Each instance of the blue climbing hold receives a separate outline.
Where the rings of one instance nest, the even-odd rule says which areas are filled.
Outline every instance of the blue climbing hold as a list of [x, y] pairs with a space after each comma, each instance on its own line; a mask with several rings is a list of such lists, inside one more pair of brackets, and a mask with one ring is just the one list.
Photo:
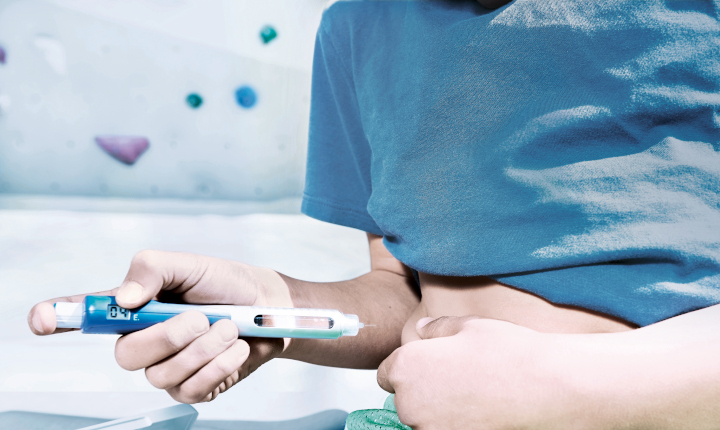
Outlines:
[[5, 64], [6, 62], [6, 53], [5, 49], [1, 46], [0, 47], [0, 64]]
[[199, 95], [195, 93], [191, 93], [186, 97], [186, 101], [188, 105], [194, 109], [198, 108], [202, 105], [203, 101], [202, 97]]
[[252, 108], [257, 102], [257, 95], [251, 87], [247, 86], [242, 86], [236, 90], [235, 94], [236, 100], [239, 105], [244, 108]]
[[271, 26], [270, 25], [266, 25], [261, 29], [260, 36], [263, 42], [263, 43], [267, 44], [271, 41], [277, 37], [277, 33], [275, 29]]

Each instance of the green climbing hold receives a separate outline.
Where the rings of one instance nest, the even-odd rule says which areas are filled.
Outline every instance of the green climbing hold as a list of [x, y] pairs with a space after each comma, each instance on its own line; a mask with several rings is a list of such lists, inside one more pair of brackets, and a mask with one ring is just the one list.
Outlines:
[[262, 28], [260, 34], [261, 38], [266, 45], [268, 43], [277, 37], [277, 33], [275, 29], [271, 26], [270, 25], [266, 25], [266, 26]]
[[186, 101], [188, 105], [194, 109], [198, 108], [202, 105], [203, 101], [202, 97], [198, 94], [192, 93], [187, 96]]

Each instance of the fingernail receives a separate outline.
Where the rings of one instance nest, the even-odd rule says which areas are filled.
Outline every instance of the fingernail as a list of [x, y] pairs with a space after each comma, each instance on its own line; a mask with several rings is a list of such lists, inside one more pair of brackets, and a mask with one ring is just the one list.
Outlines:
[[35, 330], [39, 333], [43, 333], [44, 330], [42, 324], [42, 320], [40, 316], [39, 312], [35, 312], [32, 318], [32, 324]]
[[128, 304], [139, 302], [143, 297], [143, 287], [136, 282], [131, 281], [126, 284], [122, 286], [117, 295], [117, 299], [118, 299]]
[[419, 329], [423, 328], [425, 326], [432, 321], [436, 319], [435, 318], [427, 317], [423, 318], [421, 318], [416, 324], [416, 328]]

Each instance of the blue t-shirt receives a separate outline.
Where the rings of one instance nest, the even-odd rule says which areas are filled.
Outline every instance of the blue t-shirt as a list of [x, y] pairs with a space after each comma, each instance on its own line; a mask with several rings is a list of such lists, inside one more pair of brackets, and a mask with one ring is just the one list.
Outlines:
[[325, 12], [317, 37], [313, 74], [308, 163], [303, 212], [311, 217], [383, 235], [386, 248], [408, 267], [431, 274], [461, 276], [485, 275], [561, 304], [575, 305], [623, 318], [641, 326], [720, 302], [720, 25], [714, 1], [633, 0], [588, 2], [583, 0], [517, 0], [497, 10], [484, 9], [476, 1], [338, 2]]

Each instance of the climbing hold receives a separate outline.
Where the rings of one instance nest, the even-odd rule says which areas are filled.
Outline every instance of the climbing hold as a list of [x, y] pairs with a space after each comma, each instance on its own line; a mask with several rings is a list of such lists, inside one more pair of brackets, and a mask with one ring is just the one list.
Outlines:
[[199, 95], [195, 93], [191, 93], [186, 97], [186, 101], [189, 106], [194, 109], [198, 108], [202, 105], [203, 101], [202, 97]]
[[263, 43], [267, 44], [271, 41], [277, 37], [277, 33], [275, 29], [271, 26], [270, 25], [266, 25], [261, 29], [260, 36], [263, 42]]
[[101, 147], [104, 151], [117, 160], [128, 165], [133, 165], [137, 160], [149, 147], [149, 142], [147, 138], [139, 136], [99, 136], [95, 138], [97, 145]]
[[5, 64], [6, 62], [6, 53], [5, 49], [1, 46], [0, 47], [0, 64]]
[[237, 103], [242, 107], [247, 108], [251, 108], [256, 104], [257, 100], [257, 96], [255, 92], [251, 87], [247, 86], [242, 86], [236, 90], [235, 95]]

